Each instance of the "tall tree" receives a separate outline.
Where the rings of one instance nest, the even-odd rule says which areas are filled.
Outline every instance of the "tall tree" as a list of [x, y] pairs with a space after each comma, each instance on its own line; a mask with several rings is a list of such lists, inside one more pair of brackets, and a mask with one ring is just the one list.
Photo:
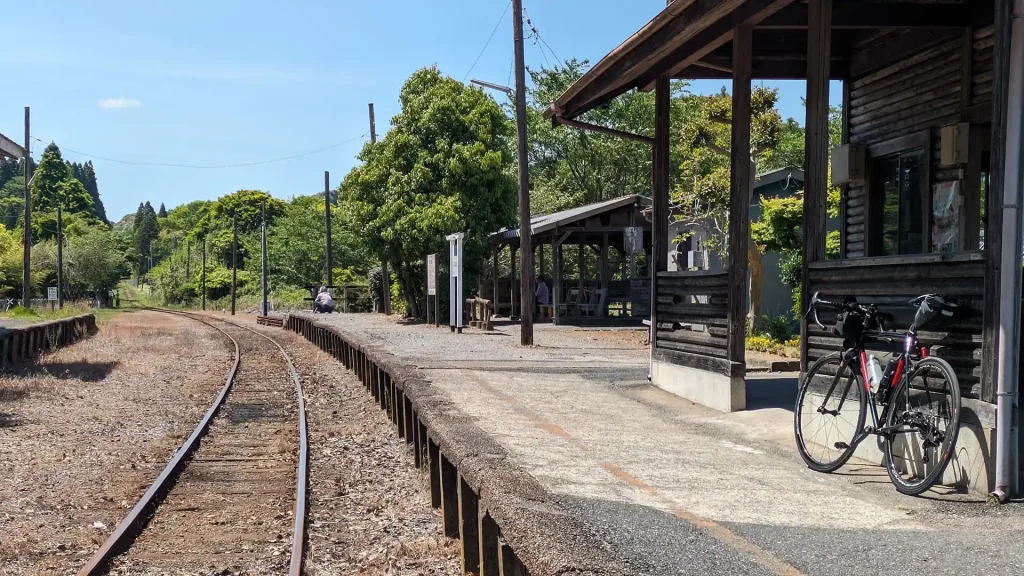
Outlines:
[[105, 224], [109, 225], [109, 221], [105, 212], [105, 208], [99, 194], [97, 178], [91, 159], [85, 163], [82, 170], [82, 182], [89, 194], [93, 202], [93, 212], [96, 219]]
[[34, 175], [31, 187], [31, 194], [33, 205], [33, 210], [52, 211], [56, 209], [61, 185], [69, 176], [69, 170], [62, 157], [59, 147], [52, 142], [46, 147]]
[[165, 218], [169, 215], [163, 203], [161, 203], [159, 209], [157, 213], [158, 218]]
[[366, 144], [358, 158], [364, 163], [350, 172], [343, 181], [341, 199], [351, 226], [356, 226], [371, 252], [391, 265], [410, 314], [418, 316], [424, 288], [422, 264], [427, 254], [445, 250], [445, 235], [461, 231], [467, 233], [463, 270], [472, 277], [488, 252], [487, 234], [514, 223], [516, 190], [509, 145], [513, 131], [512, 124], [494, 100], [480, 90], [470, 88], [432, 68], [419, 69], [405, 83], [400, 94], [401, 112], [392, 119], [392, 129], [376, 144]]
[[136, 275], [140, 276], [145, 268], [151, 255], [152, 244], [159, 234], [159, 229], [156, 214], [148, 201], [140, 205], [135, 217], [134, 226], [134, 244], [136, 260]]
[[[544, 114], [550, 104], [589, 69], [589, 62], [570, 59], [561, 66], [530, 71], [532, 86], [528, 91], [529, 146], [531, 186], [531, 208], [535, 214], [547, 213], [630, 194], [650, 195], [651, 187], [651, 147], [646, 144], [568, 127], [553, 127], [551, 121]], [[653, 137], [654, 125], [654, 93], [633, 91], [626, 94], [584, 115], [580, 120], [610, 128]], [[685, 112], [683, 91], [686, 83], [673, 82], [673, 130], [680, 130]], [[673, 149], [673, 181], [681, 160]]]

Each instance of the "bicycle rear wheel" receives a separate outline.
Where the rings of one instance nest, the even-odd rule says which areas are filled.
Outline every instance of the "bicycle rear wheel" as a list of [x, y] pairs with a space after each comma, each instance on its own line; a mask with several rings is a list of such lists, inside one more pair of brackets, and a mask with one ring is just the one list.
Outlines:
[[895, 430], [886, 435], [884, 463], [891, 480], [900, 493], [918, 496], [940, 480], [954, 453], [958, 437], [961, 401], [958, 379], [949, 364], [940, 358], [922, 359], [899, 385], [891, 398], [885, 424], [886, 428]]
[[849, 363], [843, 361], [840, 353], [834, 353], [819, 359], [809, 367], [801, 383], [794, 412], [794, 428], [797, 446], [803, 460], [813, 470], [826, 473], [834, 471], [847, 462], [855, 450], [855, 438], [864, 427], [867, 399], [860, 384]]

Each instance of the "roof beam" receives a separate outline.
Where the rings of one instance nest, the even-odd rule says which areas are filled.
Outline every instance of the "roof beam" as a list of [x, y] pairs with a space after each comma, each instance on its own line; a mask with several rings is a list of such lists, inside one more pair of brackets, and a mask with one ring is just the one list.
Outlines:
[[[744, 5], [744, 0], [693, 0], [689, 2], [677, 2], [669, 5], [665, 10], [678, 10], [671, 20], [632, 46], [621, 46], [607, 56], [594, 68], [601, 72], [588, 80], [588, 74], [566, 92], [571, 97], [566, 101], [559, 99], [555, 106], [561, 106], [561, 110], [555, 110], [557, 115], [574, 118], [592, 109], [598, 105], [638, 85], [632, 81], [638, 74], [638, 69], [644, 69], [662, 60], [679, 46], [685, 44], [710, 26], [724, 19], [737, 8]], [[608, 65], [603, 65], [604, 59], [615, 59]]]
[[665, 75], [675, 78], [681, 70], [685, 70], [725, 44], [732, 39], [733, 30], [740, 25], [755, 25], [789, 5], [793, 0], [750, 0], [726, 17], [715, 23], [687, 42], [678, 47], [641, 77], [637, 83], [638, 86], [645, 86], [653, 82], [658, 76]]
[[[985, 11], [975, 4], [957, 4], [873, 3], [868, 6], [861, 2], [854, 3], [834, 2], [832, 29], [934, 28], [964, 28], [984, 15], [978, 14]], [[756, 26], [760, 30], [806, 29], [808, 25], [808, 5], [802, 3], [788, 6]]]
[[654, 143], [654, 138], [589, 123], [568, 119], [556, 117], [552, 120], [556, 126], [560, 124], [563, 125], [625, 139], [639, 142], [651, 145]]
[[[756, 80], [800, 80], [806, 78], [807, 70], [807, 64], [806, 59], [780, 61], [770, 61], [755, 60], [752, 67], [752, 78]], [[728, 80], [732, 78], [732, 74], [705, 67], [696, 63], [690, 67], [676, 73], [672, 78], [677, 79], [719, 79]], [[845, 61], [832, 59], [830, 74], [832, 79], [844, 79], [848, 77], [849, 64]], [[723, 61], [713, 61], [717, 65]]]
[[0, 158], [6, 157], [13, 158], [25, 158], [26, 153], [24, 148], [2, 134], [0, 134]]

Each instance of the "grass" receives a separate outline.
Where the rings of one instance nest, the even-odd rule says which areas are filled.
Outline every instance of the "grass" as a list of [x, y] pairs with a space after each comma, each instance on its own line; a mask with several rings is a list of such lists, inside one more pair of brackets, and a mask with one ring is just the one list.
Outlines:
[[34, 324], [44, 322], [66, 318], [92, 312], [99, 312], [98, 317], [103, 316], [110, 316], [106, 311], [95, 311], [82, 304], [70, 304], [61, 309], [27, 309], [21, 306], [16, 306], [6, 313], [0, 313], [0, 318], [4, 318], [11, 319], [30, 324]]

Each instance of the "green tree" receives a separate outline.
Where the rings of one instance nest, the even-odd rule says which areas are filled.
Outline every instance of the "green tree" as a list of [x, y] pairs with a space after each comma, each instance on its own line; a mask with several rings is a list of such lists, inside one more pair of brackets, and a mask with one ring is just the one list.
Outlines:
[[33, 211], [55, 211], [61, 192], [61, 184], [70, 177], [68, 167], [63, 160], [59, 147], [52, 142], [45, 149], [39, 164], [34, 174], [34, 178], [31, 185], [31, 194], [33, 205]]
[[141, 277], [142, 271], [147, 269], [148, 260], [152, 253], [152, 244], [159, 234], [159, 229], [156, 214], [148, 200], [139, 206], [134, 222], [134, 244], [136, 260], [135, 265], [136, 276]]
[[510, 147], [513, 126], [495, 101], [486, 94], [442, 75], [436, 67], [418, 70], [405, 83], [400, 94], [401, 112], [392, 119], [392, 129], [376, 144], [366, 144], [358, 158], [364, 163], [351, 171], [344, 180], [341, 191], [342, 204], [351, 227], [360, 231], [360, 237], [373, 254], [391, 266], [410, 315], [418, 315], [424, 288], [423, 261], [427, 254], [445, 250], [445, 235], [460, 231], [468, 233], [463, 263], [469, 276], [476, 273], [489, 248], [486, 235], [515, 222], [515, 184]]
[[168, 214], [164, 204], [162, 202], [159, 209], [157, 213], [158, 218], [167, 218]]
[[93, 214], [96, 219], [106, 225], [109, 225], [104, 206], [99, 193], [98, 184], [94, 167], [91, 161], [87, 161], [82, 168], [82, 176], [81, 180], [92, 200], [93, 206]]

